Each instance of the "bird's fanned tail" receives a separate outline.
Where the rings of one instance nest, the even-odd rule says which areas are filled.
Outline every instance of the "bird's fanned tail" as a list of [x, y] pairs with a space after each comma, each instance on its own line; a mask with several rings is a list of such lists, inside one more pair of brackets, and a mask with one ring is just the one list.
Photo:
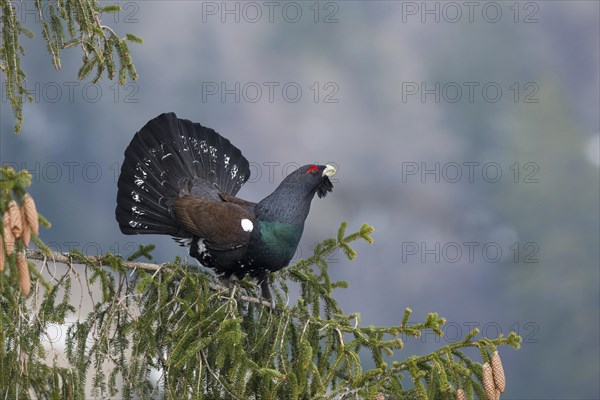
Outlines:
[[188, 120], [180, 119], [173, 113], [165, 113], [150, 121], [135, 135], [125, 152], [125, 157], [118, 183], [116, 217], [122, 232], [126, 234], [166, 234], [174, 236], [187, 236], [175, 218], [171, 205], [175, 199], [187, 193], [197, 196], [216, 200], [220, 191], [234, 196], [250, 176], [249, 163], [239, 150], [226, 139], [213, 130]]

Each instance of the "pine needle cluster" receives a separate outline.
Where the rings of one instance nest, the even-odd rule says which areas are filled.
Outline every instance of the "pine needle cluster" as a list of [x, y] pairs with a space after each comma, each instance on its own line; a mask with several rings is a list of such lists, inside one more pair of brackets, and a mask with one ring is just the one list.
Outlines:
[[[61, 69], [61, 51], [70, 47], [80, 47], [82, 52], [82, 64], [78, 72], [78, 78], [84, 81], [95, 69], [95, 75], [92, 79], [93, 84], [98, 82], [104, 73], [112, 80], [117, 73], [121, 86], [129, 78], [133, 80], [137, 79], [137, 74], [131, 58], [128, 42], [141, 43], [141, 39], [133, 34], [126, 34], [123, 38], [119, 37], [113, 29], [101, 22], [101, 15], [120, 11], [120, 7], [116, 5], [100, 6], [96, 0], [35, 0], [35, 7], [38, 13], [43, 37], [55, 68]], [[17, 121], [15, 132], [20, 132], [23, 119], [22, 111], [24, 98], [31, 102], [32, 98], [25, 86], [26, 75], [21, 65], [21, 58], [25, 53], [20, 41], [22, 35], [32, 39], [33, 32], [24, 28], [17, 7], [23, 3], [6, 0], [0, 0], [0, 70], [5, 76], [7, 97], [10, 102]]]

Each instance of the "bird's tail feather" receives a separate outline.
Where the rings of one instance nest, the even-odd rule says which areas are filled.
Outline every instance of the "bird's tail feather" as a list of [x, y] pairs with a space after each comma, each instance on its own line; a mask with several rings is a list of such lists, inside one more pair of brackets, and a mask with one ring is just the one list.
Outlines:
[[188, 120], [180, 119], [173, 113], [165, 113], [150, 121], [135, 135], [125, 152], [125, 157], [118, 183], [116, 217], [122, 232], [126, 234], [166, 234], [176, 236], [184, 235], [174, 216], [170, 206], [173, 200], [186, 193], [198, 196], [218, 199], [218, 192], [224, 192], [234, 196], [250, 176], [249, 163], [239, 150], [215, 131]]

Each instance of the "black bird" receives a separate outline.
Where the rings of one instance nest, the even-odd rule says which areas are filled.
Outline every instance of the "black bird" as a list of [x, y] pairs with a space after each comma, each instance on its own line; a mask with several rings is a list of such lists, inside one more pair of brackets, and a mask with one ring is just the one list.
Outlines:
[[272, 301], [266, 274], [286, 267], [296, 251], [314, 194], [323, 197], [334, 188], [329, 178], [337, 171], [330, 165], [304, 165], [287, 176], [273, 193], [256, 204], [234, 196], [250, 176], [249, 162], [238, 149], [214, 130], [178, 117], [173, 113], [165, 113], [149, 121], [133, 138], [126, 151], [118, 182], [116, 217], [123, 234], [162, 234], [172, 236], [182, 244], [190, 246], [189, 254], [198, 260], [201, 265], [211, 268], [228, 284], [232, 275], [240, 279], [248, 274], [258, 280], [264, 299]]

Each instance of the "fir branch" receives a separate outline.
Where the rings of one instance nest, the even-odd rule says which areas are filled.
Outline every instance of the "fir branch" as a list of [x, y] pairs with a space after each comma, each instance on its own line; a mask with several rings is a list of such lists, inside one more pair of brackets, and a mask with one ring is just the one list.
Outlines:
[[[60, 263], [70, 266], [79, 263], [83, 261], [101, 266], [110, 266], [110, 261], [114, 259], [114, 256], [109, 254], [101, 256], [85, 256], [78, 254], [60, 253], [48, 250], [47, 253], [41, 250], [27, 249], [26, 252], [28, 259], [46, 262]], [[131, 270], [140, 270], [157, 272], [163, 268], [171, 265], [171, 263], [157, 264], [133, 261], [120, 261], [120, 265]], [[272, 303], [257, 297], [248, 296], [240, 294], [239, 299], [244, 302], [259, 304], [270, 308], [274, 308]], [[210, 282], [208, 287], [217, 292], [226, 292], [231, 290], [227, 287]], [[128, 258], [137, 258], [136, 253]], [[147, 252], [147, 247], [142, 251]]]
[[[40, 250], [27, 249], [27, 258], [34, 260], [59, 263], [69, 265], [80, 263], [84, 260], [98, 265], [99, 266], [109, 266], [112, 255], [94, 256], [84, 256], [65, 253], [61, 253], [50, 251], [47, 254]], [[157, 271], [169, 264], [158, 264], [130, 261], [122, 261], [121, 265], [128, 269], [136, 270]]]
[[13, 112], [17, 120], [15, 127], [15, 132], [19, 133], [22, 125], [23, 117], [22, 113], [23, 101], [23, 95], [31, 102], [32, 98], [24, 86], [25, 76], [20, 64], [21, 57], [24, 53], [19, 41], [20, 34], [26, 33], [28, 37], [31, 33], [22, 28], [20, 22], [16, 16], [11, 2], [7, 0], [0, 0], [0, 6], [1, 12], [0, 18], [2, 29], [2, 39], [0, 43], [0, 62], [1, 70], [5, 75], [7, 96], [13, 109]]
[[[128, 43], [142, 43], [142, 39], [129, 33], [120, 38], [111, 27], [102, 23], [101, 14], [120, 11], [120, 7], [116, 5], [100, 7], [95, 0], [35, 0], [34, 4], [39, 18], [41, 33], [55, 69], [61, 69], [61, 50], [80, 44], [83, 55], [83, 63], [78, 72], [78, 78], [82, 80], [88, 77], [92, 69], [97, 69], [91, 82], [98, 83], [106, 70], [108, 78], [112, 80], [115, 74], [115, 53], [119, 62], [119, 84], [124, 85], [128, 77], [133, 80], [137, 80], [137, 73], [132, 60]], [[10, 0], [0, 0], [0, 24], [2, 28], [0, 46], [0, 70], [6, 77], [6, 94], [11, 104], [16, 119], [15, 132], [20, 133], [23, 120], [23, 104], [24, 98], [31, 102], [32, 98], [25, 85], [26, 75], [21, 66], [21, 57], [25, 54], [19, 40], [22, 34], [30, 38], [34, 35], [22, 27], [19, 20], [16, 16], [13, 4]], [[43, 13], [46, 8], [49, 13]]]

